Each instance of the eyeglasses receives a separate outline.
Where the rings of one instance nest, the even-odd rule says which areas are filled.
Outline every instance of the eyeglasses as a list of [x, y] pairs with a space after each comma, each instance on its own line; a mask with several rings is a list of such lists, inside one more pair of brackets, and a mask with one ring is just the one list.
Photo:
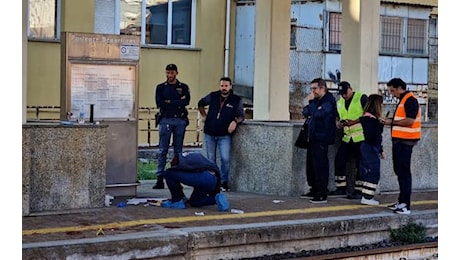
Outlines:
[[320, 87], [310, 87], [310, 90], [315, 90], [319, 88]]

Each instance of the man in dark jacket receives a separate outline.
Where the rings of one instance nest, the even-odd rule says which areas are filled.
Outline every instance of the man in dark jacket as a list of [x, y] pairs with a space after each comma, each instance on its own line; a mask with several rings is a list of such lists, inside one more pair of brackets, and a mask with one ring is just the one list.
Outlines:
[[[309, 104], [304, 107], [302, 112], [304, 117], [308, 119], [309, 147], [307, 150], [307, 182], [310, 187], [311, 203], [327, 203], [329, 171], [328, 146], [335, 143], [336, 129], [335, 121], [337, 113], [336, 101], [333, 95], [327, 90], [326, 82], [320, 78], [316, 78], [311, 83], [311, 92], [307, 97]], [[303, 197], [308, 194], [300, 196]]]
[[[204, 119], [204, 141], [208, 158], [212, 161], [216, 162], [216, 157], [217, 149], [218, 147], [221, 160], [220, 166], [221, 168], [221, 185], [223, 191], [229, 191], [229, 187], [228, 183], [229, 179], [230, 157], [231, 147], [231, 138], [238, 124], [239, 124], [245, 120], [244, 110], [241, 98], [233, 93], [231, 79], [227, 77], [222, 77], [220, 80], [220, 90], [212, 92], [199, 100], [198, 104], [198, 108], [201, 115]], [[205, 106], [209, 106], [208, 110], [206, 113]]]
[[157, 123], [159, 132], [159, 147], [157, 175], [157, 182], [153, 189], [164, 189], [163, 172], [165, 169], [168, 151], [171, 139], [173, 135], [173, 144], [174, 154], [176, 155], [182, 152], [184, 139], [186, 128], [189, 122], [188, 117], [188, 112], [186, 106], [188, 106], [190, 101], [190, 93], [188, 85], [180, 81], [176, 78], [178, 74], [177, 67], [175, 64], [168, 64], [165, 69], [166, 71], [166, 81], [156, 86], [155, 95], [155, 100], [158, 108], [160, 109]]
[[[227, 211], [231, 208], [224, 194], [220, 192], [220, 174], [219, 169], [216, 164], [205, 157], [201, 153], [195, 152], [183, 152], [174, 156], [170, 168], [165, 171], [163, 175], [171, 195], [171, 199], [161, 203], [161, 206], [166, 208], [185, 209], [187, 201], [193, 207], [199, 207], [217, 204], [219, 211]], [[182, 184], [193, 187], [193, 191], [188, 201], [184, 193]]]

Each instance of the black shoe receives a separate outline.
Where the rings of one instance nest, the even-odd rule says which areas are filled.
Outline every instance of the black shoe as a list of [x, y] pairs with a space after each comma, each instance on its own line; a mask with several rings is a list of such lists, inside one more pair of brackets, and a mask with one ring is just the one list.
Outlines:
[[316, 204], [322, 204], [327, 203], [327, 198], [325, 197], [315, 197], [311, 199], [310, 202]]
[[163, 176], [159, 176], [158, 175], [157, 180], [156, 184], [151, 188], [154, 189], [164, 189], [164, 181]]
[[362, 195], [357, 193], [352, 193], [354, 194], [347, 195], [347, 199], [355, 200], [356, 199], [361, 199], [362, 197]]
[[230, 189], [228, 185], [228, 182], [223, 182], [221, 185], [221, 191], [224, 192], [230, 191]]
[[329, 192], [329, 194], [327, 195], [334, 196], [345, 196], [346, 194], [346, 189], [342, 187], [339, 187], [341, 188], [337, 188], [335, 191]]
[[300, 195], [300, 198], [313, 198], [315, 196], [313, 192], [312, 191], [308, 191], [310, 192]]

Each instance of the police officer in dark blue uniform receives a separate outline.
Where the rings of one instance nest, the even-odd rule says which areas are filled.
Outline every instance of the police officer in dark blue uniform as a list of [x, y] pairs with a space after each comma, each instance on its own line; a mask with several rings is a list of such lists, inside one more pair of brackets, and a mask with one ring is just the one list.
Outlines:
[[157, 182], [153, 188], [154, 189], [163, 189], [164, 187], [163, 173], [165, 169], [168, 150], [172, 134], [173, 138], [173, 144], [174, 154], [177, 155], [182, 152], [184, 138], [186, 127], [189, 123], [188, 116], [188, 112], [186, 106], [188, 106], [190, 102], [190, 93], [188, 85], [179, 81], [176, 77], [178, 73], [177, 66], [174, 64], [168, 64], [166, 67], [166, 81], [156, 86], [156, 94], [155, 99], [157, 107], [160, 109], [157, 117], [157, 121], [159, 132], [159, 147], [157, 177]]

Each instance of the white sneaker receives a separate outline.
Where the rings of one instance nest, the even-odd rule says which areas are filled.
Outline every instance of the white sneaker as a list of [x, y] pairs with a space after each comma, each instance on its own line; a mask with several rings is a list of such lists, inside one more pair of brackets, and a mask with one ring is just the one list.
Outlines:
[[398, 208], [399, 202], [397, 202], [399, 201], [395, 202], [387, 206], [390, 210], [396, 210]]
[[402, 203], [400, 204], [399, 204], [395, 210], [393, 210], [394, 213], [399, 214], [403, 214], [407, 215], [411, 213], [410, 208], [409, 210], [406, 203]]
[[368, 199], [367, 199], [364, 197], [362, 197], [361, 200], [361, 204], [365, 205], [369, 205], [373, 206], [381, 204], [378, 202], [380, 201], [375, 200], [374, 198]]

